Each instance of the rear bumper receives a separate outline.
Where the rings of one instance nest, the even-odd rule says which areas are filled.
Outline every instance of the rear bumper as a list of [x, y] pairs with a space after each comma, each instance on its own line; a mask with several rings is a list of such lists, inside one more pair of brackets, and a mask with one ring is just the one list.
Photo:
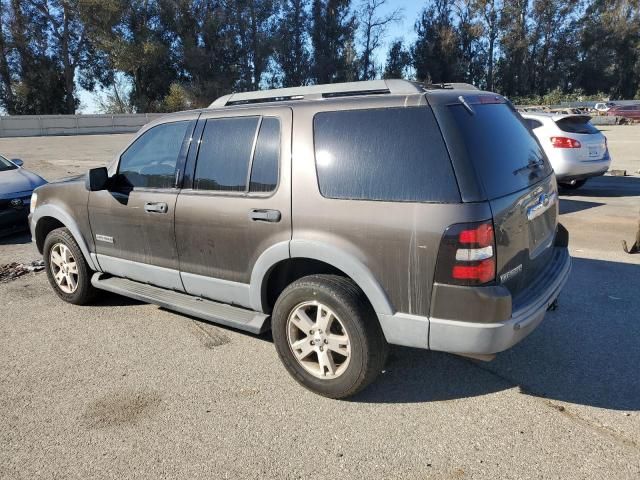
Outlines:
[[600, 176], [607, 172], [611, 163], [611, 159], [608, 153], [602, 159], [592, 160], [562, 159], [555, 159], [552, 163], [556, 177], [559, 182], [565, 181], [585, 179], [591, 177]]
[[[505, 298], [505, 288], [479, 289], [475, 296], [462, 296], [456, 299], [449, 298], [448, 303], [457, 302], [461, 308], [466, 309], [465, 317], [479, 317], [474, 321], [463, 321], [398, 313], [391, 315], [377, 315], [386, 339], [391, 344], [462, 354], [486, 355], [504, 351], [519, 342], [528, 335], [542, 322], [549, 306], [556, 300], [568, 278], [571, 267], [571, 261], [566, 244], [554, 247], [554, 253], [547, 268], [529, 288], [525, 297], [518, 297], [512, 306], [511, 297]], [[487, 318], [504, 320], [485, 323]], [[456, 312], [455, 307], [448, 312]]]
[[563, 247], [555, 247], [555, 251], [548, 269], [531, 285], [529, 294], [515, 305], [511, 318], [503, 322], [489, 323], [464, 322], [434, 318], [430, 318], [429, 327], [429, 348], [435, 350], [466, 354], [491, 354], [500, 352], [509, 348], [519, 342], [533, 331], [543, 320], [548, 307], [556, 300], [568, 278], [571, 266], [571, 261], [567, 248]]

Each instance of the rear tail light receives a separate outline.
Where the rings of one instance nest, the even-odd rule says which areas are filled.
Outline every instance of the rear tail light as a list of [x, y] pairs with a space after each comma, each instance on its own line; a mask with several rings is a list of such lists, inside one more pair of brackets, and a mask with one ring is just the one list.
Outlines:
[[439, 249], [436, 267], [435, 281], [440, 283], [469, 286], [486, 284], [495, 280], [496, 273], [495, 250], [495, 236], [492, 222], [489, 220], [484, 222], [452, 225], [446, 231], [441, 241]]
[[551, 143], [554, 148], [581, 148], [581, 143], [577, 140], [567, 137], [551, 137]]

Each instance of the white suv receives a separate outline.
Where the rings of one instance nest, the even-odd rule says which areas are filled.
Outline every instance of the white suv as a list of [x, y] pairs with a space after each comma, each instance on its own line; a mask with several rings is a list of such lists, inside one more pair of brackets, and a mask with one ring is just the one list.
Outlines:
[[576, 189], [584, 185], [588, 178], [603, 175], [609, 168], [611, 161], [607, 145], [607, 139], [601, 132], [590, 123], [591, 117], [586, 115], [572, 115], [524, 112], [520, 113], [540, 142], [556, 174], [558, 182], [563, 188]]

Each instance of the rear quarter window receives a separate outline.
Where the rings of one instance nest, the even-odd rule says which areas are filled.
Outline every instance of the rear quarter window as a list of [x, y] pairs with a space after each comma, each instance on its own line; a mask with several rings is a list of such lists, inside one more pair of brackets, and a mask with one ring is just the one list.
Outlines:
[[314, 135], [315, 157], [319, 188], [322, 195], [329, 198], [342, 199], [415, 202], [460, 202], [460, 197], [452, 166], [445, 145], [431, 109], [427, 107], [409, 107], [323, 112], [316, 114], [314, 118]]

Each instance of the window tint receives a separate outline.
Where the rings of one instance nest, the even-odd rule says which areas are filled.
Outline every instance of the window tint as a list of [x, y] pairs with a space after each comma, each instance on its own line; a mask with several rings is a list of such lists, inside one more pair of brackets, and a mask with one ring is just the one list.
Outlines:
[[245, 191], [250, 158], [259, 118], [255, 117], [243, 117], [239, 118], [209, 119], [206, 123], [202, 138], [196, 166], [194, 188], [204, 190], [227, 191]]
[[461, 201], [449, 157], [431, 109], [426, 107], [403, 108], [373, 109], [317, 113], [314, 118], [315, 155], [319, 186], [322, 195], [330, 198], [399, 201], [450, 202]]
[[520, 120], [518, 115], [506, 104], [483, 104], [473, 105], [474, 114], [470, 113], [462, 104], [449, 106], [471, 160], [490, 199], [497, 198], [528, 187], [536, 183], [551, 174], [552, 170], [541, 147], [530, 132]]
[[539, 121], [532, 119], [525, 118], [524, 120], [525, 122], [532, 130], [542, 126], [542, 123]]
[[139, 137], [125, 152], [121, 157], [118, 171], [120, 180], [127, 186], [137, 187], [169, 188], [174, 187], [176, 163], [186, 134], [189, 126], [189, 120], [163, 124], [152, 128]]
[[586, 116], [575, 116], [573, 117], [567, 117], [556, 121], [557, 126], [564, 132], [582, 134], [596, 134], [600, 131], [590, 123], [590, 117]]
[[256, 144], [255, 152], [252, 167], [249, 192], [270, 192], [275, 190], [278, 180], [278, 172], [280, 141], [280, 125], [278, 119], [271, 117], [265, 117], [262, 121]]

